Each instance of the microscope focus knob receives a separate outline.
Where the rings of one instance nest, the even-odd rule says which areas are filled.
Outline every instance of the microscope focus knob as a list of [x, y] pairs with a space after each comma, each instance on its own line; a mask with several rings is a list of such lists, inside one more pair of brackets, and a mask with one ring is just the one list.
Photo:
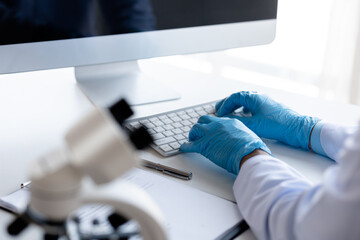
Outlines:
[[114, 229], [116, 229], [120, 226], [127, 222], [128, 220], [119, 214], [115, 212], [113, 213], [112, 214], [108, 216], [108, 220], [111, 225]]
[[44, 235], [44, 240], [58, 240], [60, 236], [56, 234], [52, 234], [46, 233]]
[[131, 141], [137, 149], [144, 149], [144, 148], [149, 146], [149, 144], [153, 142], [153, 138], [152, 137], [149, 133], [146, 128], [142, 126], [142, 127], [139, 128], [134, 130], [135, 131], [130, 132], [130, 136], [129, 136]]
[[21, 217], [17, 217], [11, 224], [10, 223], [7, 229], [8, 234], [12, 236], [15, 236], [21, 233], [29, 224], [25, 219]]

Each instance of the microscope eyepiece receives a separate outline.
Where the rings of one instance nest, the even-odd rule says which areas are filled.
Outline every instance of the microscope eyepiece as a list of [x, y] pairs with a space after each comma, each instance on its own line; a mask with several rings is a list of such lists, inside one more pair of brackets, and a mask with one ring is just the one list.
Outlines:
[[133, 115], [133, 112], [126, 100], [122, 99], [121, 100], [117, 102], [109, 108], [109, 110], [112, 115], [117, 122], [121, 125], [123, 124], [123, 122], [131, 116]]

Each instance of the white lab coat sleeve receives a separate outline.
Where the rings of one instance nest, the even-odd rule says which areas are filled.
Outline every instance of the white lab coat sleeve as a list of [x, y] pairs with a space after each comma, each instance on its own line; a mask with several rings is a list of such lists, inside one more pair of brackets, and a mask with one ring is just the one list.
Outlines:
[[[258, 239], [295, 240], [307, 240], [314, 239], [319, 240], [360, 239], [360, 148], [358, 144], [360, 140], [360, 131], [359, 130], [346, 142], [345, 149], [339, 154], [339, 164], [333, 166], [326, 170], [322, 184], [313, 185], [294, 169], [276, 158], [262, 155], [253, 157], [244, 163], [234, 184], [234, 194], [241, 213]], [[330, 153], [335, 154], [338, 150]], [[325, 148], [327, 143], [325, 139]]]
[[353, 135], [358, 128], [358, 126], [342, 125], [332, 123], [328, 123], [324, 122], [326, 123], [321, 123], [314, 127], [321, 127], [321, 131], [320, 131], [318, 139], [320, 140], [320, 144], [326, 156], [336, 161], [338, 161], [339, 154], [340, 148], [341, 150], [345, 141], [349, 136]]

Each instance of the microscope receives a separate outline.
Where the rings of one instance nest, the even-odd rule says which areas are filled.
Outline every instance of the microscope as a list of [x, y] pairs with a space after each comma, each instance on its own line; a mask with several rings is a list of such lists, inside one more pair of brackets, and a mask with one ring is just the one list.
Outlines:
[[[165, 221], [159, 209], [146, 192], [139, 187], [128, 182], [121, 182], [118, 186], [116, 195], [106, 190], [106, 185], [119, 177], [136, 166], [137, 158], [134, 150], [143, 149], [153, 140], [144, 126], [132, 131], [126, 130], [123, 126], [124, 121], [134, 113], [123, 99], [107, 109], [95, 108], [78, 122], [66, 133], [64, 146], [48, 153], [33, 163], [30, 169], [31, 190], [31, 199], [25, 211], [19, 215], [7, 228], [9, 235], [14, 236], [19, 234], [31, 224], [39, 225], [44, 232], [44, 239], [130, 239], [135, 235], [141, 235], [141, 239], [148, 240], [154, 239], [159, 240], [167, 239], [166, 233], [164, 229]], [[79, 221], [73, 213], [82, 206], [90, 204], [102, 204], [110, 206], [113, 212], [106, 217], [113, 230], [107, 234], [82, 236], [79, 230], [76, 235], [69, 230], [69, 222], [76, 225]], [[138, 226], [135, 231], [121, 232], [121, 226], [130, 220], [136, 222]]]

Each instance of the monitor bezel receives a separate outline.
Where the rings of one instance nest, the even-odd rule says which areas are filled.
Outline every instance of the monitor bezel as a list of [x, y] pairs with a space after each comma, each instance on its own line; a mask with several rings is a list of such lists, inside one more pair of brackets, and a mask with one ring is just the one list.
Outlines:
[[0, 46], [0, 74], [68, 67], [84, 66], [125, 61], [131, 61], [156, 57], [204, 52], [215, 51], [226, 49], [266, 44], [272, 42], [275, 37], [276, 27], [276, 19], [269, 19], [244, 22], [176, 29], [133, 33], [72, 39], [8, 45]]

